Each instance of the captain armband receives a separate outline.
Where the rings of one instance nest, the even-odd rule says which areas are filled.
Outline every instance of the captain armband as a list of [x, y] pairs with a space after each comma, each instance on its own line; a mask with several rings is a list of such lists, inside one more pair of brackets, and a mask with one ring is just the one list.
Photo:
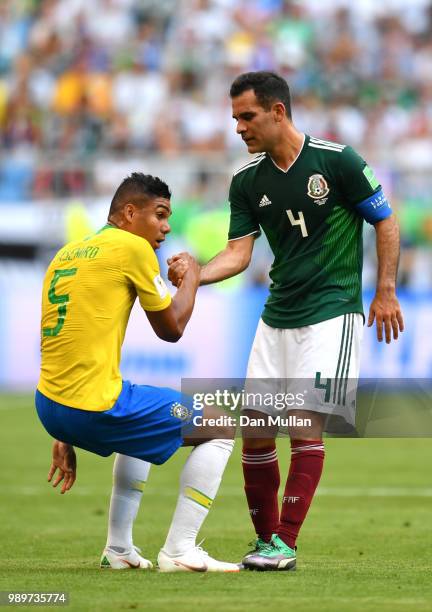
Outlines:
[[370, 197], [356, 205], [357, 212], [369, 223], [374, 225], [378, 222], [387, 218], [392, 214], [392, 209], [383, 192], [382, 188]]

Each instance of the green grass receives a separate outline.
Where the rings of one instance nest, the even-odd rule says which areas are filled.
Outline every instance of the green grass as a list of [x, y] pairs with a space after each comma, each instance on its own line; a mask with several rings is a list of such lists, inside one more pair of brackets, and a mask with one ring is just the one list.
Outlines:
[[[1, 438], [0, 443], [1, 486], [0, 513], [0, 590], [42, 591], [65, 590], [70, 593], [70, 610], [208, 610], [232, 611], [247, 610], [284, 610], [329, 612], [427, 610], [432, 609], [431, 552], [431, 483], [432, 447], [430, 439], [328, 439], [325, 469], [320, 488], [298, 542], [298, 571], [290, 573], [242, 573], [238, 575], [162, 574], [155, 572], [111, 572], [98, 569], [99, 556], [104, 545], [111, 478], [112, 458], [104, 459], [79, 451], [78, 478], [73, 491], [62, 497], [45, 482], [50, 459], [50, 440], [37, 420], [30, 397], [2, 395], [0, 399]], [[239, 456], [240, 444], [236, 445], [218, 497], [201, 533], [206, 538], [205, 547], [214, 556], [233, 561], [241, 559], [253, 534], [243, 493]], [[149, 558], [155, 559], [165, 537], [176, 500], [178, 477], [187, 451], [182, 450], [164, 466], [152, 468], [135, 530], [135, 541]], [[286, 474], [289, 451], [288, 440], [280, 440], [281, 473]]]

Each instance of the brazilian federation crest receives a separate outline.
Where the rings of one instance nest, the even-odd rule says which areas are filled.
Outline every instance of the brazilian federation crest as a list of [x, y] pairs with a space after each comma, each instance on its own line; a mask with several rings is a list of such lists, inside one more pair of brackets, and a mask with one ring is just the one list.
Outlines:
[[185, 421], [189, 419], [192, 415], [192, 410], [184, 406], [177, 402], [176, 402], [172, 404], [170, 414], [171, 412], [171, 416], [175, 417], [183, 421]]
[[329, 188], [327, 183], [324, 177], [320, 174], [314, 174], [309, 177], [307, 189], [308, 189], [308, 196], [314, 199], [318, 205], [326, 204], [327, 199], [326, 197], [329, 192]]

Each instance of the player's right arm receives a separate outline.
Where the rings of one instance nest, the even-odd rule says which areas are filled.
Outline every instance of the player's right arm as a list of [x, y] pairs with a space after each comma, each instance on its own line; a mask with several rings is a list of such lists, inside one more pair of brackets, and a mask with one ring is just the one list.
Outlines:
[[[245, 270], [250, 262], [255, 239], [260, 235], [260, 229], [258, 221], [249, 203], [249, 198], [247, 188], [247, 172], [238, 172], [233, 176], [229, 192], [230, 212], [230, 224], [227, 244], [224, 250], [219, 253], [201, 268], [200, 284], [205, 285], [221, 281], [236, 275]], [[170, 266], [168, 277], [176, 287], [181, 279], [181, 266], [175, 266], [176, 262], [181, 259], [183, 254], [179, 254], [167, 261]]]
[[[245, 270], [249, 265], [253, 249], [254, 241], [254, 236], [246, 236], [238, 239], [229, 240], [224, 250], [220, 252], [212, 259], [208, 263], [201, 267], [200, 274], [200, 285], [205, 285], [221, 281], [236, 275]], [[181, 253], [172, 257], [168, 261], [169, 266], [168, 278], [175, 286], [179, 286], [184, 271], [183, 261], [186, 253]]]
[[187, 253], [183, 255], [185, 267], [183, 282], [173, 298], [170, 295], [167, 287], [160, 274], [159, 264], [155, 252], [147, 241], [140, 238], [125, 235], [126, 247], [120, 252], [122, 270], [129, 284], [133, 286], [142, 307], [156, 335], [164, 341], [175, 342], [181, 338], [192, 313], [195, 301], [195, 297], [199, 284], [200, 269], [195, 259]]
[[200, 284], [203, 285], [212, 283], [227, 279], [245, 270], [248, 266], [250, 262], [254, 244], [255, 236], [251, 235], [240, 238], [229, 240], [225, 249], [218, 254], [205, 265], [201, 268], [200, 279]]
[[192, 313], [194, 306], [196, 293], [200, 282], [200, 270], [196, 260], [187, 253], [183, 253], [181, 262], [185, 269], [182, 281], [176, 293], [173, 297], [169, 306], [163, 310], [155, 311], [146, 311], [147, 317], [153, 329], [159, 338], [169, 342], [176, 342], [181, 338]]

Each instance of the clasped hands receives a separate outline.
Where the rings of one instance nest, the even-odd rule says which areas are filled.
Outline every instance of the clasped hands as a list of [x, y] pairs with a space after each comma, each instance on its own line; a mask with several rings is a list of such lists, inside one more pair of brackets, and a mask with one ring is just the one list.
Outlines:
[[174, 255], [167, 260], [168, 267], [168, 278], [173, 285], [178, 288], [180, 287], [185, 274], [189, 269], [193, 269], [199, 276], [199, 267], [194, 257], [192, 257], [188, 252], [181, 252], [181, 253]]

